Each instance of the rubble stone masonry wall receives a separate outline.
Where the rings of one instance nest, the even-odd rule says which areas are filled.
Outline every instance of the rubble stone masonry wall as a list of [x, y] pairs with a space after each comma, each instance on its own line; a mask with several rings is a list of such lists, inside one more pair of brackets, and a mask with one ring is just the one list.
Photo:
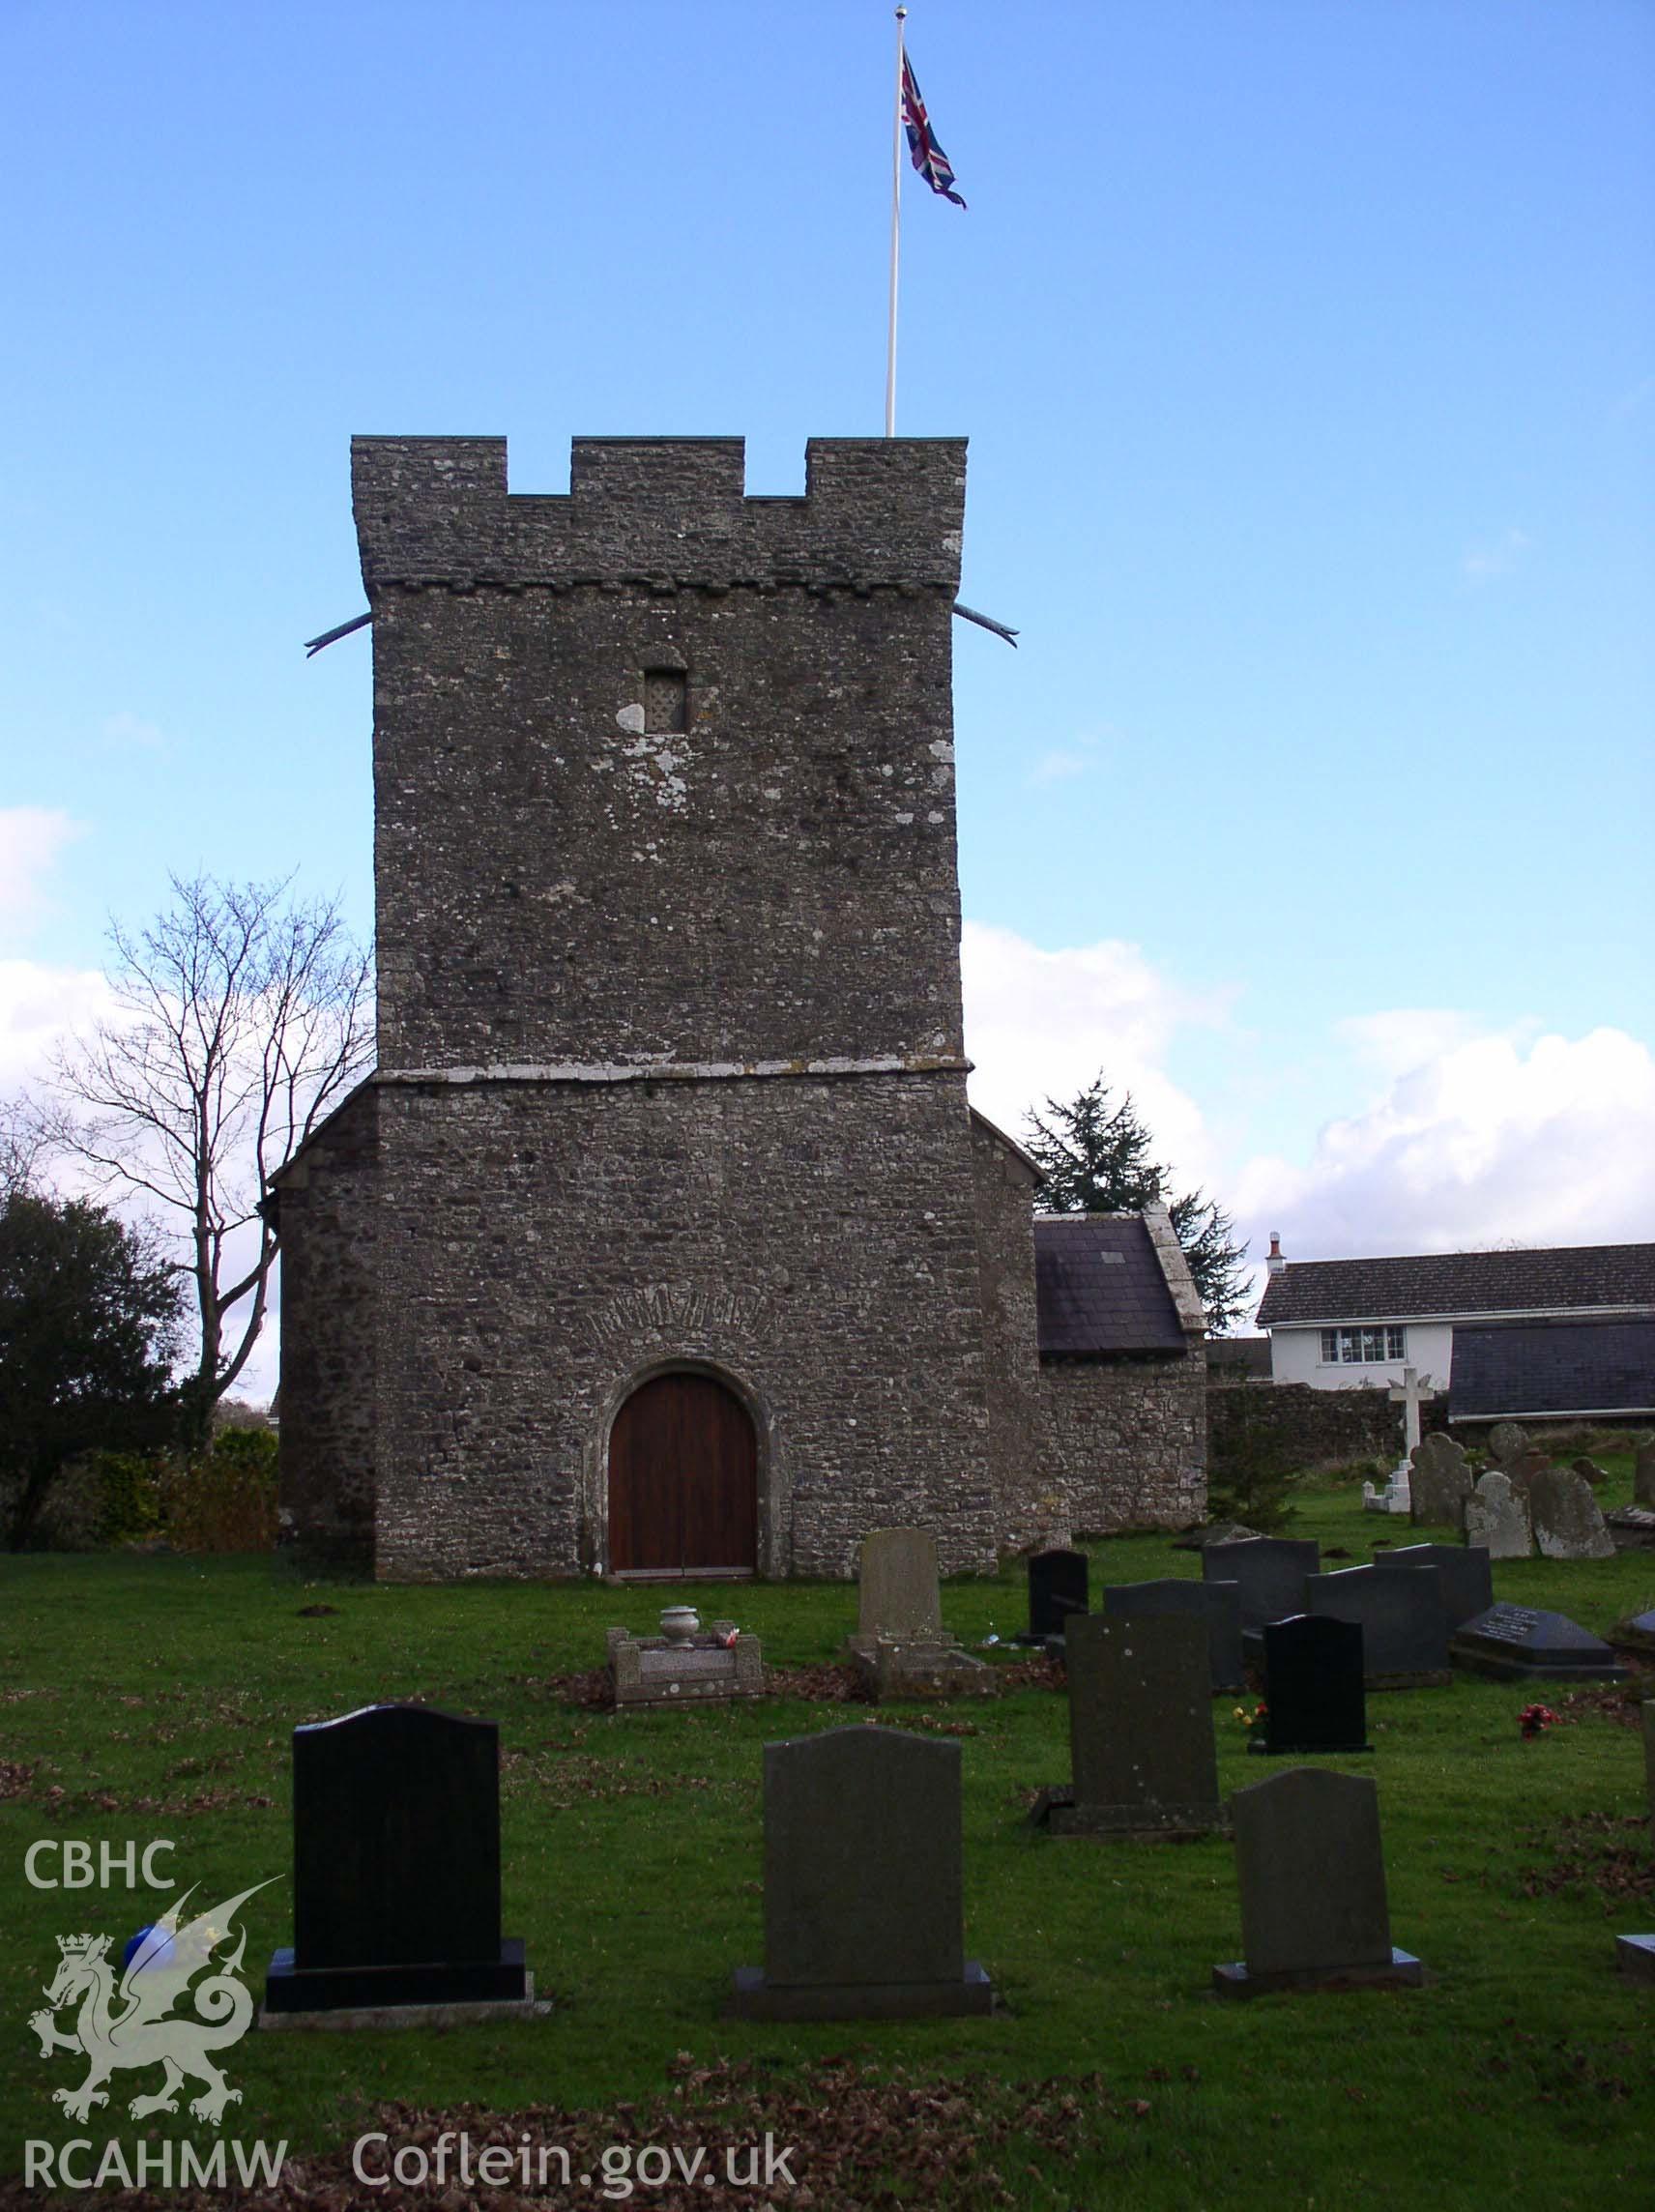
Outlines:
[[996, 1523], [986, 1449], [978, 1280], [963, 1076], [664, 1080], [620, 1087], [508, 1082], [384, 1090], [377, 1573], [391, 1579], [571, 1573], [604, 1558], [608, 1425], [628, 1391], [665, 1366], [704, 1367], [730, 1384], [753, 1413], [760, 1441], [760, 1572], [845, 1577], [869, 1528], [913, 1523], [934, 1528], [945, 1569], [990, 1566]]
[[1206, 1435], [1205, 1369], [1199, 1343], [1191, 1352], [1159, 1358], [1107, 1359], [1042, 1357], [1040, 1368], [1046, 1405], [1046, 1463], [1038, 1489], [1060, 1497], [1074, 1534], [1096, 1534], [1126, 1528], [1180, 1528], [1202, 1518], [1205, 1500]]

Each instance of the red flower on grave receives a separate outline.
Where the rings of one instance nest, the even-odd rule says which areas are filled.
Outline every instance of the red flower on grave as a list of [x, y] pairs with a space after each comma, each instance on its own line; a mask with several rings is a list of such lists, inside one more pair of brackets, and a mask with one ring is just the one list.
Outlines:
[[1531, 1703], [1519, 1714], [1519, 1726], [1523, 1736], [1526, 1741], [1537, 1737], [1548, 1728], [1556, 1724], [1558, 1717], [1551, 1708], [1539, 1703]]

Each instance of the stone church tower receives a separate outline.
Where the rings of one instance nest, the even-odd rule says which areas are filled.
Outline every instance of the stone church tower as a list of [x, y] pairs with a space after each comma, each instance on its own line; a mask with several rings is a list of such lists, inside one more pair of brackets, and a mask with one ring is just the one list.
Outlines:
[[964, 508], [963, 440], [813, 440], [804, 497], [746, 497], [740, 440], [576, 440], [567, 495], [508, 495], [504, 440], [364, 438], [354, 445], [355, 506], [373, 630], [380, 1066], [281, 1178], [283, 1499], [303, 1537], [394, 1579], [581, 1570], [845, 1575], [870, 1527], [929, 1525], [949, 1569], [992, 1564], [1039, 1421], [1030, 1175], [1019, 1153], [968, 1112], [961, 1018], [949, 637]]

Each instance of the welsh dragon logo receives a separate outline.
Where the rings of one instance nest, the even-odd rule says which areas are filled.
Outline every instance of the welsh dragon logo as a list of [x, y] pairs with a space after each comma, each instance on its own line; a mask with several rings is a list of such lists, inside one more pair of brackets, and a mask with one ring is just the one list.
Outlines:
[[[86, 2123], [93, 2107], [108, 2103], [105, 2085], [115, 2072], [160, 2066], [164, 2074], [159, 2092], [132, 2097], [128, 2109], [132, 2117], [178, 2110], [178, 2094], [188, 2076], [205, 2086], [188, 2108], [194, 2117], [218, 2126], [228, 2104], [242, 2100], [208, 2054], [237, 2043], [252, 2022], [253, 1997], [238, 1978], [247, 1938], [243, 1931], [230, 1957], [217, 1959], [238, 1909], [266, 1883], [258, 1883], [180, 1927], [192, 1888], [148, 1931], [121, 1973], [118, 1988], [107, 1936], [85, 1934], [59, 1938], [60, 1965], [29, 2024], [40, 2037], [43, 2057], [58, 2051], [82, 2052], [90, 2062], [87, 2078], [75, 2088], [57, 2088], [52, 2096], [76, 2122]], [[55, 2025], [54, 2013], [79, 2003], [74, 2028], [67, 2033]], [[199, 2019], [173, 2017], [171, 2008], [188, 1995]]]

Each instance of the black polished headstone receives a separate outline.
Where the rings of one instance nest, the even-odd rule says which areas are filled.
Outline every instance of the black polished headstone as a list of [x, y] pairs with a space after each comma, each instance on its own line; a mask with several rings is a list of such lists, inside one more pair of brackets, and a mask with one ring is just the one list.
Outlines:
[[1629, 1673], [1608, 1644], [1560, 1614], [1501, 1603], [1459, 1626], [1449, 1643], [1453, 1660], [1472, 1671], [1503, 1679], [1625, 1680]]
[[528, 1994], [522, 1944], [501, 1937], [498, 1733], [495, 1724], [410, 1704], [366, 1707], [339, 1720], [298, 1728], [293, 1738], [295, 1946], [276, 1954], [267, 1987], [266, 2005], [273, 2013], [520, 1999]]
[[1363, 1634], [1358, 1624], [1325, 1615], [1299, 1615], [1263, 1627], [1266, 1735], [1249, 1748], [1273, 1755], [1355, 1754], [1373, 1750], [1366, 1738]]
[[1364, 1676], [1369, 1690], [1427, 1686], [1445, 1686], [1451, 1681], [1447, 1628], [1435, 1567], [1394, 1567], [1386, 1562], [1305, 1578], [1304, 1611], [1358, 1623], [1363, 1631]]
[[1494, 1598], [1490, 1554], [1486, 1547], [1423, 1542], [1387, 1551], [1385, 1565], [1436, 1569], [1438, 1576], [1438, 1592], [1447, 1628], [1451, 1632], [1465, 1621], [1494, 1606]]
[[1017, 1642], [1042, 1644], [1050, 1637], [1062, 1637], [1067, 1619], [1074, 1614], [1086, 1615], [1089, 1604], [1089, 1560], [1085, 1553], [1058, 1548], [1032, 1556], [1028, 1562], [1030, 1626]]
[[1102, 1593], [1102, 1611], [1108, 1618], [1171, 1613], [1192, 1615], [1205, 1619], [1208, 1630], [1211, 1686], [1214, 1692], [1238, 1690], [1245, 1686], [1238, 1589], [1233, 1583], [1174, 1578], [1107, 1586]]

